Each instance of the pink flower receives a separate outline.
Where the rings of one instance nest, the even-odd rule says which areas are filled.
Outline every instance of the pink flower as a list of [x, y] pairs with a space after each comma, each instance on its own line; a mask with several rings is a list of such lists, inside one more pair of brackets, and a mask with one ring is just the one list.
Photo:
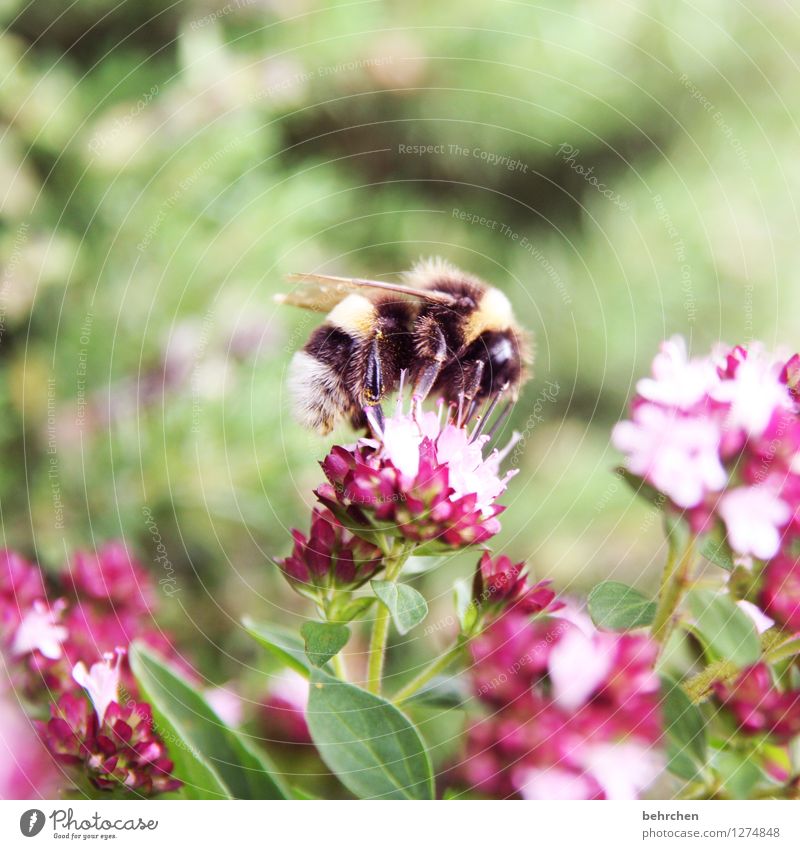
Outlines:
[[530, 585], [527, 581], [525, 564], [521, 562], [514, 564], [505, 554], [493, 560], [488, 552], [484, 552], [479, 563], [479, 575], [483, 587], [479, 597], [475, 600], [480, 607], [501, 612], [512, 608], [528, 615], [539, 613], [546, 610], [553, 611], [560, 609], [563, 605], [555, 600], [555, 592], [549, 588], [550, 581], [546, 580]]
[[713, 419], [688, 416], [647, 403], [642, 403], [634, 407], [631, 421], [620, 422], [613, 428], [612, 439], [614, 446], [627, 456], [627, 466], [632, 473], [641, 477], [672, 500], [679, 508], [690, 508], [699, 505], [707, 494], [721, 490], [729, 479], [719, 457], [720, 431], [718, 423]]
[[762, 575], [762, 586], [759, 601], [765, 613], [772, 617], [779, 624], [794, 632], [800, 632], [800, 560], [781, 555], [770, 561], [765, 568]]
[[98, 721], [102, 724], [108, 707], [113, 703], [118, 702], [118, 695], [120, 680], [120, 661], [125, 654], [124, 649], [118, 649], [115, 654], [105, 653], [103, 660], [92, 665], [89, 671], [83, 662], [76, 664], [72, 671], [73, 680], [86, 690], [98, 716]]
[[65, 607], [64, 601], [57, 601], [52, 608], [48, 608], [42, 601], [36, 601], [31, 609], [26, 613], [16, 631], [11, 648], [12, 655], [19, 657], [37, 651], [46, 658], [50, 660], [56, 660], [62, 657], [62, 643], [67, 639], [68, 630], [58, 622]]
[[793, 409], [793, 401], [781, 376], [784, 366], [783, 362], [768, 355], [760, 345], [753, 345], [747, 350], [746, 355], [739, 362], [731, 379], [722, 380], [710, 391], [711, 399], [727, 406], [726, 426], [733, 429], [742, 428], [750, 438], [762, 435], [776, 411]]
[[218, 687], [208, 690], [204, 693], [205, 699], [220, 719], [229, 726], [234, 727], [241, 725], [244, 713], [244, 706], [241, 698], [233, 688], [229, 685], [224, 687]]
[[665, 759], [662, 753], [654, 746], [632, 741], [619, 742], [590, 745], [579, 755], [579, 759], [588, 775], [592, 777], [602, 789], [604, 798], [608, 800], [634, 800], [651, 785], [665, 767]]
[[155, 795], [176, 790], [182, 783], [172, 776], [173, 763], [168, 756], [167, 748], [154, 729], [151, 709], [148, 704], [132, 702], [122, 706], [115, 702], [109, 703], [102, 723], [84, 698], [67, 692], [51, 708], [51, 718], [46, 722], [37, 723], [40, 735], [56, 760], [79, 770], [98, 788], [104, 790], [130, 790], [142, 795]]
[[570, 629], [552, 649], [548, 662], [548, 670], [555, 703], [564, 710], [571, 711], [581, 707], [605, 680], [612, 668], [615, 658], [608, 645], [597, 636], [590, 638], [577, 629]]
[[652, 377], [639, 380], [636, 389], [641, 398], [658, 404], [683, 410], [689, 410], [704, 400], [712, 388], [719, 382], [717, 373], [713, 363], [708, 358], [689, 360], [685, 340], [679, 336], [675, 336], [662, 343], [652, 365]]
[[30, 609], [34, 600], [46, 598], [43, 577], [38, 568], [12, 550], [0, 550], [0, 638], [16, 629], [20, 622], [24, 612]]
[[356, 589], [372, 577], [383, 567], [381, 550], [348, 530], [326, 509], [314, 508], [312, 515], [311, 527], [308, 538], [297, 530], [292, 530], [294, 546], [291, 556], [277, 562], [286, 577], [295, 589], [302, 594], [316, 598], [319, 592], [329, 588]]
[[705, 533], [724, 522], [729, 545], [738, 554], [765, 559], [773, 557], [782, 545], [800, 537], [800, 368], [800, 355], [788, 359], [768, 354], [760, 344], [717, 350], [709, 358], [688, 360], [683, 342], [675, 338], [664, 344], [653, 365], [653, 377], [639, 382], [637, 396], [632, 402], [630, 420], [618, 423], [613, 432], [613, 444], [626, 455], [627, 469], [668, 498], [676, 508], [689, 511], [687, 518], [695, 534]]
[[272, 741], [291, 744], [304, 745], [312, 743], [305, 716], [309, 690], [309, 681], [294, 670], [285, 669], [271, 678], [267, 695], [263, 702], [263, 710], [261, 714], [261, 723], [264, 734]]
[[787, 742], [800, 732], [800, 691], [781, 691], [775, 686], [769, 667], [762, 662], [741, 672], [732, 684], [715, 683], [715, 693], [722, 703], [729, 709], [736, 719], [742, 732], [746, 734], [770, 734], [779, 742]]
[[20, 800], [38, 798], [54, 798], [57, 791], [58, 776], [48, 752], [36, 735], [33, 724], [25, 715], [17, 695], [13, 690], [2, 667], [4, 659], [0, 656], [0, 800]]
[[498, 532], [500, 527], [497, 517], [503, 508], [496, 504], [496, 499], [505, 489], [514, 471], [500, 475], [499, 468], [512, 443], [502, 452], [495, 450], [484, 458], [483, 450], [488, 440], [487, 436], [474, 436], [450, 422], [442, 424], [436, 415], [415, 410], [409, 417], [399, 410], [386, 421], [381, 440], [362, 439], [354, 447], [335, 446], [321, 464], [330, 484], [316, 490], [320, 501], [339, 517], [344, 512], [353, 520], [347, 524], [355, 533], [363, 525], [366, 538], [371, 527], [418, 542], [436, 542], [442, 547], [454, 548], [485, 541]]
[[729, 543], [734, 551], [742, 555], [750, 555], [762, 559], [769, 559], [778, 552], [781, 541], [780, 529], [788, 522], [791, 516], [791, 511], [789, 507], [769, 485], [760, 485], [735, 488], [726, 492], [719, 501], [718, 512], [725, 524]]
[[154, 592], [152, 579], [139, 562], [132, 557], [122, 541], [107, 542], [95, 552], [79, 551], [75, 553], [68, 570], [62, 576], [64, 586], [71, 586], [80, 597], [102, 602], [111, 602], [117, 609], [122, 608], [139, 613], [148, 613], [154, 606]]
[[638, 797], [665, 767], [660, 747], [661, 727], [659, 683], [654, 667], [658, 648], [646, 637], [600, 632], [580, 620], [586, 631], [564, 618], [544, 618], [531, 621], [521, 615], [508, 612], [471, 643], [475, 663], [472, 669], [477, 699], [488, 707], [487, 717], [469, 726], [466, 758], [454, 771], [455, 780], [465, 782], [492, 797], [618, 799]]

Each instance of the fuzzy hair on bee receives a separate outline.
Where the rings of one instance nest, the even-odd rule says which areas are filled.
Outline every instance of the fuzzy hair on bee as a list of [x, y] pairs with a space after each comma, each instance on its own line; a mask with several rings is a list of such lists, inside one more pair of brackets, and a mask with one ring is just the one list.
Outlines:
[[289, 371], [289, 388], [294, 416], [303, 425], [325, 435], [345, 418], [356, 428], [382, 422], [381, 401], [397, 388], [404, 374], [412, 383], [414, 396], [421, 399], [432, 393], [458, 409], [461, 423], [468, 421], [481, 403], [507, 395], [510, 402], [515, 401], [521, 384], [528, 378], [532, 359], [528, 336], [515, 322], [510, 302], [500, 290], [438, 258], [419, 263], [403, 276], [402, 284], [320, 275], [292, 275], [298, 284], [293, 292], [278, 297], [279, 302], [327, 313], [324, 322], [314, 330], [305, 346], [293, 356]]

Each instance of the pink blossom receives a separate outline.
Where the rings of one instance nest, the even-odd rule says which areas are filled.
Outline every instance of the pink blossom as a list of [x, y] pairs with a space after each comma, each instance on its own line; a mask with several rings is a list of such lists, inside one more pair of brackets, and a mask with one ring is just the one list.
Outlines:
[[642, 403], [634, 408], [631, 421], [618, 422], [613, 431], [612, 440], [615, 447], [627, 455], [627, 464], [630, 471], [646, 480], [670, 498], [679, 508], [697, 507], [708, 493], [721, 490], [729, 479], [719, 457], [720, 429], [713, 419], [691, 417], [647, 403]]
[[781, 378], [784, 362], [768, 355], [760, 345], [753, 345], [747, 351], [747, 355], [739, 362], [731, 379], [721, 380], [710, 392], [712, 399], [727, 406], [726, 425], [731, 429], [741, 428], [751, 437], [758, 437], [763, 433], [776, 411], [792, 409], [793, 403], [785, 383]]
[[592, 799], [597, 793], [599, 787], [584, 773], [555, 766], [547, 767], [527, 767], [516, 770], [513, 778], [514, 784], [521, 797], [526, 800], [548, 800], [561, 801]]
[[791, 511], [789, 507], [769, 485], [739, 487], [728, 491], [721, 497], [718, 508], [719, 514], [726, 526], [728, 540], [733, 550], [742, 555], [750, 555], [762, 559], [769, 559], [778, 552], [781, 541], [780, 529], [788, 522], [791, 516]]
[[659, 352], [653, 360], [652, 369], [652, 377], [639, 380], [637, 384], [637, 392], [643, 399], [687, 411], [702, 401], [719, 381], [714, 365], [708, 358], [689, 360], [685, 340], [679, 336], [674, 336], [669, 340], [662, 342]]
[[105, 653], [103, 660], [92, 665], [90, 671], [82, 661], [75, 665], [72, 671], [73, 680], [86, 690], [98, 716], [98, 721], [102, 724], [107, 710], [110, 704], [118, 702], [118, 695], [120, 680], [120, 662], [125, 653], [124, 649], [118, 649], [115, 654]]
[[205, 692], [205, 699], [220, 719], [231, 727], [237, 727], [242, 723], [244, 712], [244, 706], [241, 698], [230, 685], [223, 687], [216, 687]]
[[483, 453], [488, 437], [476, 435], [415, 407], [410, 415], [404, 414], [398, 404], [397, 412], [385, 422], [381, 439], [361, 439], [354, 447], [334, 446], [321, 465], [329, 482], [316, 491], [319, 500], [339, 518], [344, 511], [352, 520], [348, 524], [355, 534], [363, 526], [365, 539], [374, 526], [385, 534], [388, 526], [400, 536], [418, 542], [436, 542], [443, 547], [454, 548], [485, 541], [498, 532], [500, 527], [497, 517], [503, 508], [495, 502], [516, 471], [500, 474], [500, 465], [514, 441], [502, 452], [496, 450], [484, 458]]
[[658, 675], [655, 671], [657, 647], [647, 636], [601, 632], [584, 622], [572, 607], [564, 607], [565, 614], [586, 626], [586, 631], [559, 616], [531, 619], [512, 612], [504, 614], [470, 644], [475, 662], [471, 670], [478, 701], [487, 707], [487, 716], [469, 726], [466, 758], [455, 770], [454, 777], [493, 797], [519, 796], [529, 799], [612, 799], [637, 798], [664, 768]]
[[63, 625], [59, 624], [59, 620], [65, 606], [63, 602], [57, 602], [50, 609], [41, 601], [36, 601], [31, 609], [23, 618], [16, 631], [11, 649], [13, 655], [19, 657], [35, 651], [39, 652], [46, 658], [50, 660], [58, 660], [62, 655], [62, 643], [68, 638], [68, 631]]
[[776, 624], [774, 620], [764, 614], [758, 606], [746, 600], [742, 599], [737, 602], [737, 606], [745, 612], [754, 623], [760, 635]]
[[665, 767], [665, 757], [656, 747], [632, 741], [621, 742], [592, 744], [579, 754], [578, 759], [589, 774], [602, 789], [606, 800], [635, 800], [655, 780]]
[[784, 555], [780, 555], [768, 563], [762, 574], [762, 586], [759, 601], [767, 615], [773, 617], [778, 624], [793, 632], [800, 632], [800, 560]]
[[264, 734], [271, 740], [292, 744], [311, 744], [311, 739], [305, 716], [309, 690], [309, 681], [294, 670], [284, 669], [270, 680], [268, 692], [264, 700], [261, 715], [261, 722]]
[[593, 638], [585, 636], [579, 629], [570, 629], [558, 642], [551, 651], [548, 663], [548, 667], [555, 703], [569, 712], [583, 705], [607, 677], [613, 665], [614, 653], [611, 646], [598, 635]]
[[32, 723], [25, 715], [17, 695], [13, 690], [3, 667], [4, 659], [0, 656], [0, 800], [20, 800], [38, 798], [55, 798], [59, 776], [47, 751], [37, 737]]

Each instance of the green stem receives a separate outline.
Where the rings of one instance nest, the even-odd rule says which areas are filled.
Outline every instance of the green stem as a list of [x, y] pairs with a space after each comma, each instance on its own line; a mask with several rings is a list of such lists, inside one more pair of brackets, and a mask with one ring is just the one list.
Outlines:
[[347, 681], [347, 672], [345, 662], [341, 652], [333, 656], [331, 660], [332, 666], [337, 676], [344, 681]]
[[[367, 688], [371, 693], [380, 694], [390, 625], [390, 611], [382, 604], [378, 604], [378, 608], [375, 618], [368, 653], [367, 682]], [[411, 548], [402, 547], [394, 553], [386, 556], [385, 580], [395, 582], [398, 578], [404, 564], [410, 554]]]
[[694, 557], [695, 543], [695, 536], [690, 536], [684, 549], [679, 555], [672, 546], [663, 572], [657, 607], [651, 630], [652, 637], [664, 646], [672, 631], [674, 615], [678, 606], [689, 583], [689, 574]]
[[464, 641], [459, 641], [442, 655], [433, 661], [409, 682], [400, 689], [393, 699], [396, 704], [400, 704], [419, 692], [425, 685], [437, 675], [445, 671], [450, 664], [459, 657], [464, 647]]

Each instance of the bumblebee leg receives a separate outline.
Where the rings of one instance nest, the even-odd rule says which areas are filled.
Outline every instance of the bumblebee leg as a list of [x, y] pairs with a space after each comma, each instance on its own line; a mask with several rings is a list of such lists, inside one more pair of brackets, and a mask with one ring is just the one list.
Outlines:
[[385, 389], [378, 334], [377, 333], [372, 342], [366, 364], [363, 393], [366, 404], [372, 406], [379, 404], [384, 395]]
[[477, 396], [481, 386], [481, 382], [485, 366], [485, 360], [474, 360], [473, 362], [464, 365], [464, 380], [462, 412], [462, 418], [459, 422], [459, 426], [463, 426], [471, 420], [478, 406], [479, 402]]
[[447, 358], [447, 345], [444, 335], [438, 326], [434, 326], [434, 351], [433, 355], [422, 368], [416, 378], [413, 395], [416, 400], [421, 401], [428, 395], [436, 380]]

